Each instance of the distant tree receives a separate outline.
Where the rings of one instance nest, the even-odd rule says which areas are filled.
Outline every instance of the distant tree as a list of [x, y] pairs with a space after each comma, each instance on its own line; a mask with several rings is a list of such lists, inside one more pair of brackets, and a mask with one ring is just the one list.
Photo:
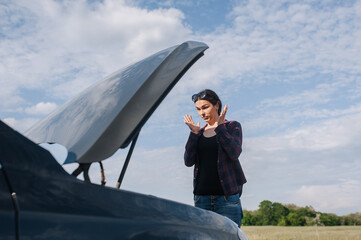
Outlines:
[[259, 209], [254, 211], [250, 211], [244, 210], [244, 216], [242, 222], [243, 225], [252, 225], [256, 226], [265, 225], [292, 226], [302, 226], [323, 225], [327, 226], [346, 225], [361, 225], [361, 213], [355, 213], [340, 217], [334, 214], [323, 213], [317, 212], [310, 206], [303, 207], [299, 207], [293, 204], [283, 204], [275, 202], [273, 203], [268, 200], [263, 200], [259, 205]]
[[316, 219], [315, 218], [309, 217], [306, 216], [305, 219], [306, 223], [305, 221], [305, 226], [313, 226], [317, 225]]
[[[260, 203], [258, 212], [260, 216], [261, 221], [261, 225], [273, 225], [275, 226], [280, 224], [286, 226], [287, 226], [288, 222], [287, 224], [286, 218], [289, 213], [289, 209], [281, 204], [276, 202], [272, 203], [272, 202], [268, 200], [265, 200]], [[281, 221], [282, 219], [282, 223], [278, 223]]]
[[251, 211], [243, 210], [243, 215], [242, 224], [246, 226], [258, 226], [262, 225], [261, 216], [262, 215], [258, 214], [258, 211]]
[[341, 220], [341, 225], [351, 226], [354, 225], [353, 220], [350, 216], [343, 216]]
[[284, 204], [284, 206], [288, 208], [290, 210], [296, 210], [300, 208], [301, 207], [299, 207], [294, 204]]
[[305, 222], [304, 225], [310, 226], [317, 225], [316, 212], [312, 207], [308, 206], [304, 207], [301, 207], [294, 211], [300, 216], [303, 216], [305, 218]]
[[273, 224], [275, 220], [274, 219], [272, 206], [272, 202], [268, 200], [263, 200], [259, 205], [259, 213], [261, 216], [261, 225], [275, 225]]
[[254, 225], [258, 226], [262, 226], [263, 225], [262, 216], [259, 212], [258, 210], [253, 217], [252, 220], [253, 223], [254, 221]]
[[290, 211], [288, 208], [277, 202], [275, 202], [272, 204], [273, 216], [273, 220], [272, 225], [287, 226], [288, 224], [289, 223], [285, 220], [288, 218], [286, 218]]
[[280, 218], [277, 225], [280, 226], [286, 226], [290, 225], [287, 219], [287, 217], [283, 216], [282, 215], [281, 220]]
[[323, 225], [328, 226], [334, 226], [341, 225], [341, 217], [338, 216], [334, 214], [322, 213], [321, 212], [320, 220]]
[[255, 224], [252, 220], [253, 216], [251, 212], [246, 210], [243, 210], [243, 212], [242, 225], [249, 226], [255, 225]]
[[296, 211], [292, 211], [288, 214], [287, 218], [288, 222], [289, 222], [290, 226], [304, 226], [306, 223], [305, 217], [301, 215]]
[[345, 216], [341, 217], [341, 225], [347, 225], [351, 226], [356, 225], [354, 226], [358, 225], [361, 225], [361, 212], [357, 213], [355, 213], [349, 214]]
[[296, 212], [298, 212], [299, 215], [302, 215], [306, 217], [315, 218], [316, 216], [316, 212], [312, 207], [306, 206], [307, 207], [302, 207], [297, 209]]

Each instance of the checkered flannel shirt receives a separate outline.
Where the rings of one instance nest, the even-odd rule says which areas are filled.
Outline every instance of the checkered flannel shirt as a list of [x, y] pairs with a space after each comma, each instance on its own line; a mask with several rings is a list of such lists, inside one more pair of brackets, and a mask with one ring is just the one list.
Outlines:
[[[242, 131], [241, 124], [236, 121], [226, 121], [225, 123], [221, 124], [215, 129], [218, 146], [218, 154], [217, 167], [221, 185], [226, 196], [232, 195], [237, 193], [241, 194], [243, 184], [247, 182], [239, 160], [239, 157], [242, 151]], [[184, 161], [186, 166], [190, 167], [194, 165], [194, 172], [193, 187], [195, 188], [198, 178], [199, 167], [197, 150], [199, 137], [203, 134], [205, 127], [203, 127], [198, 134], [191, 132], [185, 147]]]

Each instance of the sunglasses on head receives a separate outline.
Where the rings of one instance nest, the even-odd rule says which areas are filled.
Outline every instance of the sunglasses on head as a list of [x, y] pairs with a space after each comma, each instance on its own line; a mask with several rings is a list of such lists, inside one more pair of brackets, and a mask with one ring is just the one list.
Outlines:
[[206, 91], [202, 91], [202, 92], [192, 95], [192, 101], [195, 102], [196, 102], [198, 98], [201, 100], [203, 100], [207, 95], [211, 97]]

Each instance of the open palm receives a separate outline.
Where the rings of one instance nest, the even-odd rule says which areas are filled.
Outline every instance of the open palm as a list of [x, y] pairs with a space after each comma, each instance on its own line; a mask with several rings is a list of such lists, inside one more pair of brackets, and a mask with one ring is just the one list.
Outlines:
[[187, 113], [184, 117], [184, 121], [185, 123], [190, 129], [193, 133], [198, 134], [198, 133], [200, 130], [200, 125], [199, 121], [196, 126], [196, 123], [195, 125], [192, 119], [191, 115], [187, 115]]

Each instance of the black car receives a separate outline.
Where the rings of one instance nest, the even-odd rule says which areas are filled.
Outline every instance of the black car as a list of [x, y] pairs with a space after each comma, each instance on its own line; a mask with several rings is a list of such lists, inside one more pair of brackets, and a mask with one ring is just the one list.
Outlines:
[[47, 150], [37, 145], [43, 142], [64, 144], [68, 151], [66, 162], [91, 163], [103, 160], [111, 156], [117, 149], [126, 147], [132, 143], [127, 159], [129, 161], [137, 137], [143, 125], [177, 82], [187, 70], [203, 53], [208, 48], [207, 44], [196, 42], [186, 42], [179, 45], [166, 49], [111, 75], [83, 92], [38, 123], [26, 132], [24, 136], [0, 121], [0, 239], [214, 239], [247, 239], [246, 235], [229, 219], [215, 213], [172, 201], [129, 191], [84, 182], [68, 174]]

